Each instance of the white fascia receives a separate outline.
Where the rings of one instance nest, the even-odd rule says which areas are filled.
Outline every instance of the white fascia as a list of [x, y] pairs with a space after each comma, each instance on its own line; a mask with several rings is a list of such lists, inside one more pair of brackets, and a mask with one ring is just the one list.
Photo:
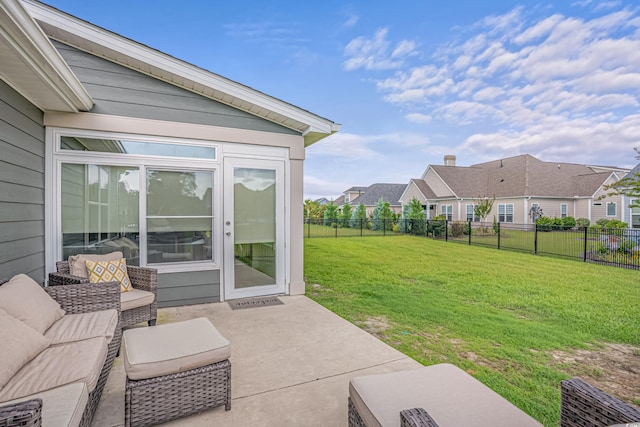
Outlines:
[[[44, 24], [43, 29], [53, 38], [74, 45], [80, 49], [103, 57], [127, 67], [237, 108], [310, 136], [306, 139], [312, 143], [320, 139], [318, 133], [325, 137], [340, 130], [340, 125], [288, 103], [173, 57], [169, 55], [64, 13], [32, 0], [23, 0], [25, 5], [34, 18]], [[200, 85], [220, 92], [227, 97], [205, 94], [194, 88]], [[47, 29], [47, 25], [56, 29], [55, 34]], [[65, 34], [74, 40], [61, 39]], [[149, 71], [140, 65], [150, 66]]]
[[38, 98], [37, 94], [29, 93], [28, 88], [20, 86], [20, 76], [7, 76], [11, 81], [12, 86], [36, 105], [45, 110], [49, 108], [70, 112], [87, 111], [93, 107], [93, 100], [44, 33], [19, 0], [5, 0], [0, 3], [0, 34], [9, 48], [20, 57], [21, 63], [28, 67], [28, 71], [39, 79], [55, 96], [60, 103], [55, 105], [42, 105]]

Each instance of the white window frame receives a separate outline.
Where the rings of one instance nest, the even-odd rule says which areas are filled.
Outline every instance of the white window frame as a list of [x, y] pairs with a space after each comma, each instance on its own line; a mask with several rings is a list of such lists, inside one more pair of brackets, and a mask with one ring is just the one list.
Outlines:
[[[212, 198], [213, 207], [212, 230], [212, 259], [208, 261], [194, 261], [174, 263], [151, 264], [152, 267], [163, 273], [220, 269], [222, 264], [222, 238], [220, 234], [221, 226], [218, 222], [221, 217], [222, 193], [220, 155], [222, 142], [138, 135], [119, 133], [57, 128], [47, 128], [47, 167], [45, 173], [47, 181], [46, 195], [48, 208], [45, 216], [47, 259], [47, 268], [52, 271], [56, 261], [60, 260], [62, 255], [61, 202], [61, 168], [64, 163], [135, 167], [139, 168], [140, 189], [139, 200], [140, 266], [147, 266], [146, 239], [146, 168], [178, 171], [202, 171], [211, 172], [213, 177]], [[112, 153], [66, 150], [60, 149], [60, 136], [137, 140], [147, 142], [152, 142], [215, 147], [216, 159], [181, 158], [161, 156], [149, 156]]]
[[560, 206], [560, 212], [561, 210], [560, 217], [562, 218], [566, 218], [568, 215], [568, 204], [564, 203], [563, 202]]
[[[475, 210], [476, 204], [466, 204], [466, 221], [479, 222], [480, 218], [475, 214]], [[471, 212], [468, 211], [471, 206]], [[471, 218], [468, 217], [471, 215]]]
[[[498, 204], [498, 222], [511, 223], [513, 223], [514, 219], [514, 204], [512, 203], [506, 203], [502, 204]], [[508, 215], [511, 215], [511, 217], [510, 222], [508, 219]], [[509, 214], [508, 210], [510, 206], [511, 213]]]
[[[606, 205], [606, 217], [610, 217], [609, 218], [618, 216], [617, 215], [617, 202], [607, 202]], [[612, 206], [614, 211], [613, 214], [609, 214], [609, 207]]]
[[443, 215], [447, 221], [451, 221], [453, 217], [453, 205], [451, 204], [442, 204], [441, 207], [441, 215]]

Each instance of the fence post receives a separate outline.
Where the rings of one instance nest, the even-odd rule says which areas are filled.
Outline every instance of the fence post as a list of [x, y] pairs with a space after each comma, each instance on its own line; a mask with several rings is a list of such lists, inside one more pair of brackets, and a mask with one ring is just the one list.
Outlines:
[[501, 247], [501, 224], [499, 221], [497, 224], [497, 232], [498, 236], [497, 241], [497, 249], [500, 249]]
[[365, 220], [361, 219], [360, 220], [360, 237], [364, 236], [363, 235], [363, 221]]
[[449, 221], [447, 220], [445, 220], [445, 242], [448, 242], [448, 225]]
[[383, 232], [383, 236], [386, 236], [386, 219], [383, 218], [382, 220]]
[[588, 227], [584, 227], [584, 247], [583, 258], [583, 262], [586, 262], [587, 260], [587, 245], [588, 231]]
[[335, 223], [333, 223], [333, 224], [335, 228], [335, 236], [337, 239], [338, 235], [338, 224], [337, 219]]
[[309, 218], [307, 219], [308, 227], [308, 238], [312, 237], [311, 236], [311, 219]]
[[538, 227], [537, 223], [535, 223], [534, 236], [534, 255], [537, 255], [538, 239], [537, 240], [538, 234]]
[[468, 240], [468, 244], [471, 245], [472, 243], [472, 239], [471, 234], [472, 236], [471, 220], [468, 220], [468, 236], [469, 236]]

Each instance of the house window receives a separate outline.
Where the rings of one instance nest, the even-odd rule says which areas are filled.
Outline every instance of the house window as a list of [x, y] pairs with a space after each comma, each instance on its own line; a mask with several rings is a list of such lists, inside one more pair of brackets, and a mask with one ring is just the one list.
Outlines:
[[567, 217], [568, 213], [567, 214], [568, 208], [567, 204], [561, 204], [561, 218], [563, 218]]
[[474, 204], [467, 204], [466, 207], [466, 219], [467, 221], [478, 222], [480, 221], [480, 219], [475, 213], [475, 209], [476, 205]]
[[606, 213], [607, 217], [614, 217], [616, 216], [616, 212], [617, 204], [614, 202], [608, 202], [606, 205]]
[[446, 220], [451, 221], [452, 219], [452, 215], [453, 205], [449, 204], [450, 205], [441, 205], [441, 215], [445, 217]]
[[512, 204], [499, 204], [498, 207], [498, 221], [501, 222], [513, 223], [513, 215], [514, 205]]
[[[154, 149], [154, 143], [146, 143], [150, 149], [147, 156], [130, 156], [131, 150], [113, 150], [106, 154], [105, 150], [69, 149], [63, 148], [80, 142], [92, 148], [121, 147], [128, 141], [122, 140], [62, 136], [59, 141], [60, 149], [56, 155], [60, 161], [59, 190], [59, 218], [61, 234], [55, 239], [62, 260], [79, 253], [105, 253], [121, 250], [130, 265], [153, 265], [168, 271], [177, 269], [182, 272], [190, 264], [203, 268], [203, 263], [214, 263], [214, 179], [217, 165], [210, 160], [216, 153], [216, 147], [205, 147], [196, 142], [192, 148], [186, 140], [175, 144], [161, 143], [162, 148]], [[179, 162], [167, 156], [167, 148], [175, 154], [187, 157], [193, 152], [202, 157]]]

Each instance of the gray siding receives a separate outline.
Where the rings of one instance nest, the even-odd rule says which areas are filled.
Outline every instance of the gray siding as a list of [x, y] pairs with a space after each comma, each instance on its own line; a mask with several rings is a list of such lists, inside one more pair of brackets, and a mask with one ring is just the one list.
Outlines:
[[200, 304], [220, 301], [220, 270], [213, 270], [211, 271], [202, 271], [178, 273], [164, 273], [158, 275], [158, 303], [159, 307], [179, 306], [193, 304]]
[[0, 277], [9, 278], [18, 273], [28, 274], [38, 282], [43, 284], [45, 277], [44, 236], [44, 176], [45, 130], [43, 124], [43, 113], [0, 79]]
[[95, 104], [91, 112], [103, 114], [227, 127], [287, 134], [298, 134], [289, 129], [237, 109], [196, 94], [71, 47], [54, 41], [55, 46], [95, 101]]

